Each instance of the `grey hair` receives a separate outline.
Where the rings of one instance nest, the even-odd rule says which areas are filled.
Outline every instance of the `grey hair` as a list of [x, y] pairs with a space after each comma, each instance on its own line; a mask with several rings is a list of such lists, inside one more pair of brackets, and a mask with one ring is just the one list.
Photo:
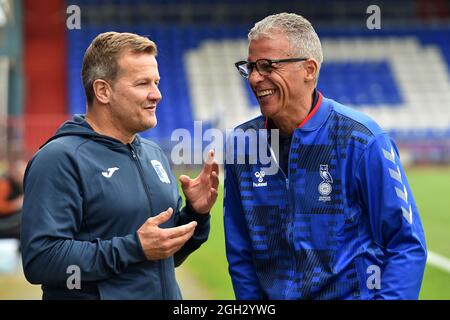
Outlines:
[[318, 63], [318, 68], [315, 83], [317, 84], [319, 73], [323, 59], [323, 55], [321, 43], [319, 38], [313, 27], [309, 21], [300, 15], [285, 12], [268, 16], [255, 24], [248, 34], [248, 41], [255, 40], [262, 38], [273, 38], [274, 32], [280, 32], [286, 35], [290, 43], [294, 46], [299, 57], [314, 58]]

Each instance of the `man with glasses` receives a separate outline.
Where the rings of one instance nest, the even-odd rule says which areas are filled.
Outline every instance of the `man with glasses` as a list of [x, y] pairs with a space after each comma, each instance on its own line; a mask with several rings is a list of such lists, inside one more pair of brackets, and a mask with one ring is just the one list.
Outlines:
[[97, 36], [88, 48], [83, 59], [82, 77], [87, 99], [87, 115], [75, 115], [73, 120], [65, 123], [34, 157], [27, 168], [24, 185], [25, 191], [22, 225], [23, 262], [25, 275], [31, 283], [42, 285], [44, 299], [180, 299], [181, 295], [175, 277], [174, 267], [179, 265], [208, 238], [209, 231], [209, 212], [217, 197], [218, 177], [218, 166], [212, 150], [200, 175], [195, 180], [184, 175], [179, 178], [188, 204], [183, 208], [176, 181], [167, 158], [157, 144], [139, 137], [138, 133], [157, 126], [156, 109], [162, 97], [158, 87], [160, 80], [156, 58], [157, 52], [156, 44], [147, 38], [129, 33], [106, 32]]
[[[323, 96], [316, 88], [323, 57], [320, 40], [309, 21], [296, 14], [281, 13], [267, 17], [255, 24], [248, 34], [249, 43], [247, 60], [235, 63], [242, 76], [247, 79], [259, 103], [262, 115], [241, 125], [237, 129], [262, 131], [268, 129], [267, 154], [272, 154], [279, 166], [277, 174], [265, 174], [262, 162], [240, 164], [237, 157], [248, 159], [250, 147], [236, 148], [237, 143], [228, 142], [227, 153], [233, 152], [234, 158], [225, 165], [224, 217], [227, 257], [235, 294], [238, 299], [418, 299], [427, 255], [423, 230], [417, 209], [394, 142], [373, 120], [358, 112]], [[279, 130], [279, 140], [272, 134], [272, 130]], [[273, 151], [278, 143], [279, 154]]]

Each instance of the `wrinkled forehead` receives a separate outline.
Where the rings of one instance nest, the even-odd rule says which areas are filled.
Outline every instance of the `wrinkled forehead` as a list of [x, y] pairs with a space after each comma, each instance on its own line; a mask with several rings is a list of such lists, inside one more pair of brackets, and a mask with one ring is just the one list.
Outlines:
[[248, 61], [255, 61], [259, 59], [277, 59], [290, 57], [292, 54], [292, 47], [286, 35], [279, 32], [273, 34], [267, 35], [261, 35], [254, 39], [250, 40], [248, 48]]

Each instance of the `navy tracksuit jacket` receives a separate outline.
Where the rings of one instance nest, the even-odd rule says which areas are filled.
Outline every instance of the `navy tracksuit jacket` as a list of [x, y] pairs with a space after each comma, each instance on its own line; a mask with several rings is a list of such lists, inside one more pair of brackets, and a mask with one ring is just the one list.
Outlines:
[[[24, 182], [25, 193], [22, 223], [22, 253], [25, 276], [32, 283], [42, 285], [44, 299], [180, 299], [181, 295], [175, 278], [174, 267], [180, 265], [184, 259], [207, 239], [209, 232], [209, 215], [200, 215], [192, 211], [189, 206], [181, 209], [182, 200], [179, 194], [176, 181], [171, 171], [167, 158], [156, 144], [137, 136], [131, 144], [126, 145], [117, 140], [95, 133], [81, 116], [75, 116], [73, 120], [65, 123], [54, 136], [40, 150], [28, 165]], [[162, 227], [171, 227], [187, 223], [194, 220], [198, 222], [194, 235], [173, 257], [156, 261], [149, 261], [145, 258], [136, 232], [148, 218], [168, 209], [174, 208], [174, 215]], [[81, 289], [69, 289], [68, 278], [75, 273], [73, 267], [81, 271]]]

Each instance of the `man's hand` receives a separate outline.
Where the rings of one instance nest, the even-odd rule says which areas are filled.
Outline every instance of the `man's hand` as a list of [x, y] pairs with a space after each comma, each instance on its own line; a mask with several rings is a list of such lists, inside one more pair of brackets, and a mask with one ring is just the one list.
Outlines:
[[163, 229], [158, 227], [161, 224], [169, 220], [173, 213], [172, 207], [167, 210], [154, 217], [149, 218], [139, 229], [137, 232], [142, 247], [146, 257], [149, 260], [156, 260], [168, 258], [180, 249], [193, 235], [197, 222], [194, 221], [184, 225], [172, 228]]
[[214, 150], [210, 150], [205, 165], [197, 178], [193, 179], [185, 175], [181, 175], [179, 179], [181, 183], [183, 192], [187, 200], [195, 211], [201, 214], [205, 214], [209, 212], [216, 201], [218, 193], [217, 189], [219, 184], [218, 173], [219, 175], [219, 167], [217, 162], [214, 158]]

